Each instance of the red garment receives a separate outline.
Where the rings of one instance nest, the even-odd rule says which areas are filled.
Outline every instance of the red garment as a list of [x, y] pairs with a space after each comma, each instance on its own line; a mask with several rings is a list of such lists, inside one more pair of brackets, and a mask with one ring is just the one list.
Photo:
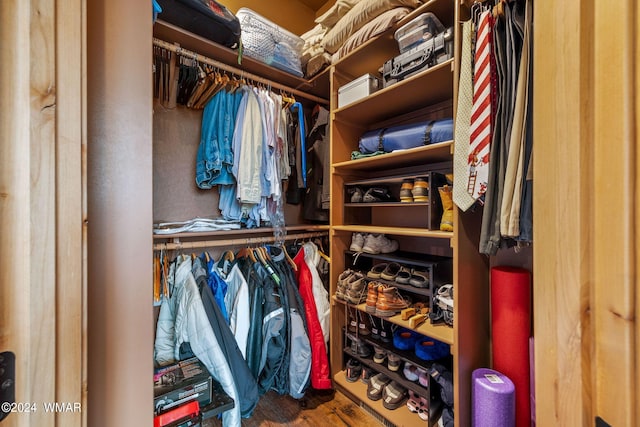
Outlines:
[[306, 319], [311, 347], [311, 356], [312, 360], [311, 369], [311, 384], [314, 389], [328, 389], [332, 388], [328, 356], [323, 334], [318, 317], [315, 301], [312, 290], [312, 277], [311, 272], [304, 259], [304, 249], [301, 249], [293, 259], [297, 266], [296, 277], [298, 282], [299, 292], [304, 303]]

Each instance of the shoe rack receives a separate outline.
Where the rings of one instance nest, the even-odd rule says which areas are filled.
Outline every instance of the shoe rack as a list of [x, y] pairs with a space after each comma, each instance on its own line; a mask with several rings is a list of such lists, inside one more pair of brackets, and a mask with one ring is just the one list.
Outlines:
[[[453, 140], [377, 156], [351, 160], [351, 152], [357, 150], [360, 136], [369, 130], [426, 120], [432, 120], [454, 117], [461, 32], [457, 24], [469, 14], [455, 0], [429, 0], [385, 33], [368, 41], [333, 66], [330, 71], [331, 101], [331, 208], [330, 234], [332, 259], [331, 268], [331, 332], [330, 359], [333, 377], [337, 387], [387, 425], [414, 426], [425, 422], [405, 406], [390, 411], [379, 402], [367, 398], [366, 385], [360, 381], [350, 382], [346, 380], [346, 364], [350, 357], [357, 357], [364, 366], [369, 366], [379, 372], [384, 370], [370, 359], [350, 353], [347, 336], [348, 310], [353, 308], [364, 314], [366, 304], [352, 305], [335, 297], [338, 276], [349, 267], [366, 273], [368, 267], [381, 262], [394, 262], [432, 271], [431, 284], [454, 283], [454, 325], [432, 324], [428, 320], [413, 329], [420, 334], [445, 342], [450, 346], [451, 357], [450, 364], [454, 377], [454, 413], [456, 426], [471, 425], [471, 372], [476, 368], [489, 365], [489, 312], [488, 261], [477, 252], [482, 211], [461, 213], [454, 207], [454, 231], [441, 231], [438, 226], [442, 208], [437, 188], [444, 174], [452, 172]], [[400, 54], [393, 34], [397, 28], [424, 12], [433, 12], [446, 27], [453, 25], [456, 43], [454, 58], [432, 67], [348, 105], [338, 108], [338, 88], [368, 73], [375, 75], [385, 61]], [[399, 243], [399, 250], [389, 254], [357, 254], [349, 250], [352, 234], [363, 233], [383, 234]], [[399, 191], [403, 181], [428, 176], [428, 202], [400, 202]], [[383, 185], [396, 200], [367, 202], [351, 202], [350, 195], [355, 187], [367, 188]], [[414, 300], [429, 300], [432, 291], [394, 283], [401, 293], [412, 296]], [[409, 322], [397, 315], [385, 319], [395, 325], [411, 328]], [[390, 344], [389, 350], [409, 362], [413, 355], [399, 352]]]

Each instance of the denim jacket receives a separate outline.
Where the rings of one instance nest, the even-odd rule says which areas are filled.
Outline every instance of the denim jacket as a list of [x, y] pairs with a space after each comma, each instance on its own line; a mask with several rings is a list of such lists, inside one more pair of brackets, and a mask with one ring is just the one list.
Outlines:
[[203, 114], [200, 145], [197, 152], [196, 173], [196, 182], [199, 188], [208, 189], [217, 184], [231, 184], [235, 182], [230, 170], [233, 163], [232, 140], [236, 117], [242, 93], [229, 93], [222, 89], [206, 104]]

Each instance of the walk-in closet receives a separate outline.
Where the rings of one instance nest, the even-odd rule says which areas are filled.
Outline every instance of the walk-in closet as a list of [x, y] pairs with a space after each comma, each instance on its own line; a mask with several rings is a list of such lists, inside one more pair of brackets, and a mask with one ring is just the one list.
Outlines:
[[639, 380], [637, 263], [637, 151], [639, 11], [631, 0], [616, 3], [530, 0], [150, 0], [138, 1], [43, 0], [0, 4], [0, 129], [2, 144], [0, 189], [2, 282], [0, 289], [0, 422], [9, 426], [325, 426], [423, 426], [637, 425]]

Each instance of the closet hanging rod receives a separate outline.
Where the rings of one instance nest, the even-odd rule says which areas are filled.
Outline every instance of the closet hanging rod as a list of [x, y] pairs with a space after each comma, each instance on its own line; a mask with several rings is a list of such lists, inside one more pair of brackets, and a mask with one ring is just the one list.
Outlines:
[[243, 78], [275, 88], [302, 98], [322, 104], [329, 105], [328, 99], [321, 98], [267, 79], [254, 74], [249, 73], [242, 70], [218, 61], [212, 59], [163, 40], [153, 37], [153, 43], [154, 45], [171, 51], [188, 58], [192, 58], [198, 61], [218, 68], [234, 74], [239, 77]]
[[[266, 243], [272, 243], [276, 241], [275, 236], [266, 236], [262, 237], [255, 237], [228, 239], [201, 241], [178, 242], [158, 243], [154, 243], [154, 250], [197, 249], [201, 248], [214, 247], [239, 246], [248, 245], [256, 245]], [[328, 231], [317, 231], [319, 232], [297, 233], [284, 236], [285, 241], [301, 239], [307, 239], [317, 237], [328, 236]]]

